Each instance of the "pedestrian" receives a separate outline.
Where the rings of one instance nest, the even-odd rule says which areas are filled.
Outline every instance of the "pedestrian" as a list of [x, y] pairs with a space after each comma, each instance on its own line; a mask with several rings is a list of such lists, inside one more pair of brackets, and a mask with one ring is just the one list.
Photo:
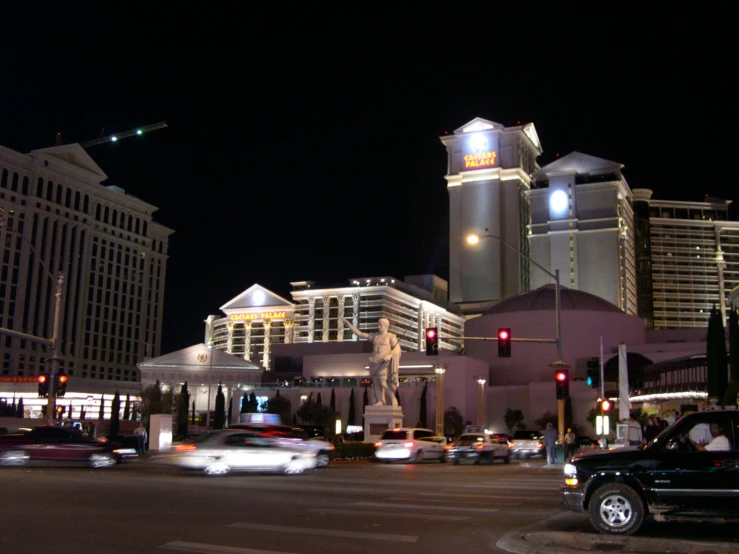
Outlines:
[[140, 422], [138, 427], [134, 431], [134, 435], [137, 440], [137, 453], [142, 456], [146, 450], [147, 432], [142, 422]]
[[677, 418], [676, 416], [676, 412], [670, 410], [669, 414], [665, 420], [668, 426], [670, 426], [674, 424]]
[[556, 455], [555, 448], [557, 440], [557, 432], [552, 423], [550, 422], [546, 424], [546, 428], [543, 432], [544, 438], [544, 442], [547, 455], [547, 464], [556, 464]]
[[629, 446], [641, 446], [643, 443], [643, 433], [641, 424], [635, 420], [633, 416], [630, 416], [628, 423], [628, 433], [627, 438]]
[[659, 425], [655, 420], [655, 418], [650, 416], [647, 421], [647, 424], [644, 430], [644, 438], [646, 442], [649, 442], [659, 434], [662, 430]]
[[564, 438], [565, 454], [565, 458], [568, 459], [575, 454], [576, 444], [575, 446], [576, 437], [574, 433], [571, 428], [568, 428]]

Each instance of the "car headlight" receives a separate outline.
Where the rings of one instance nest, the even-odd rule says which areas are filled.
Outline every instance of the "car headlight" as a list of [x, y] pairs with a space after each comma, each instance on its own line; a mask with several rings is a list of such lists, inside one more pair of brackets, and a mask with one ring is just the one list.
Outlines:
[[567, 463], [569, 464], [565, 464], [564, 470], [565, 480], [565, 484], [568, 485], [573, 486], [578, 484], [577, 473], [577, 469], [575, 465]]

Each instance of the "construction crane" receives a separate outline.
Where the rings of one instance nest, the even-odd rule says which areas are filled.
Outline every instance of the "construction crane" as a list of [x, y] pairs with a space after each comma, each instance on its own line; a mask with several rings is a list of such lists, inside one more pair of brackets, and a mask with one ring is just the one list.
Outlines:
[[[84, 150], [100, 144], [111, 142], [116, 142], [122, 139], [134, 136], [139, 136], [145, 133], [168, 127], [165, 121], [157, 123], [123, 132], [102, 137], [79, 144]], [[62, 135], [58, 134], [56, 139], [60, 141]]]

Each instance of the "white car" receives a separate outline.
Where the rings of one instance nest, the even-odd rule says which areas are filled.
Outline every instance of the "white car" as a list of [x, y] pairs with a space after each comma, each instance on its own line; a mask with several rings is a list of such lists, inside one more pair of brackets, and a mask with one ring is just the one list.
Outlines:
[[376, 444], [375, 457], [385, 463], [402, 460], [417, 463], [427, 460], [436, 460], [442, 462], [446, 462], [446, 449], [447, 441], [445, 437], [436, 436], [434, 432], [428, 429], [416, 428], [397, 428], [386, 430]]
[[452, 462], [456, 465], [463, 461], [473, 461], [478, 464], [484, 461], [491, 465], [495, 459], [500, 459], [506, 464], [510, 462], [510, 457], [511, 453], [507, 441], [493, 440], [491, 436], [485, 433], [465, 433], [458, 438], [454, 443], [446, 447], [446, 452], [447, 460]]
[[252, 432], [244, 430], [225, 430], [208, 433], [197, 438], [194, 442], [184, 443], [175, 447], [175, 452], [161, 458], [162, 462], [187, 469], [201, 470], [208, 475], [223, 475], [233, 470], [246, 471], [273, 471], [288, 474], [299, 474], [306, 470], [315, 468], [317, 464], [316, 455], [312, 452], [281, 446], [271, 439], [258, 436]]
[[230, 427], [234, 429], [244, 429], [258, 434], [263, 437], [272, 439], [275, 442], [280, 445], [300, 450], [315, 453], [318, 467], [325, 467], [335, 458], [336, 450], [334, 445], [327, 441], [316, 438], [310, 438], [307, 432], [300, 427], [262, 423], [239, 423]]

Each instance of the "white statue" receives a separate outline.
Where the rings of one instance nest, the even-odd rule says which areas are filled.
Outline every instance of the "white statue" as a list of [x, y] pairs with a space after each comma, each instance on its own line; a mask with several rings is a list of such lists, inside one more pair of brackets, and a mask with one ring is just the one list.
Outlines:
[[398, 371], [401, 352], [399, 340], [395, 334], [388, 332], [389, 320], [383, 316], [377, 320], [378, 332], [366, 333], [359, 330], [346, 319], [342, 317], [342, 321], [349, 327], [354, 334], [361, 338], [367, 339], [373, 344], [373, 352], [369, 359], [370, 375], [373, 386], [375, 405], [390, 405], [397, 406], [398, 404], [395, 394], [398, 386]]

